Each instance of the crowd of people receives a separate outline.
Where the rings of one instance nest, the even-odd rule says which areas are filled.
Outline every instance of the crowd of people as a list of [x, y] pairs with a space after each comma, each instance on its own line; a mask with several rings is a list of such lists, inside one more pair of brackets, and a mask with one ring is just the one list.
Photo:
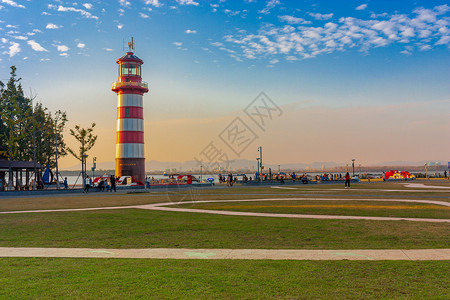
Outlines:
[[[102, 192], [106, 191], [108, 192], [112, 192], [112, 191], [116, 192], [116, 186], [118, 179], [113, 175], [108, 176], [110, 177], [105, 178], [104, 176], [99, 179], [97, 185], [98, 189]], [[86, 178], [85, 186], [83, 190], [83, 193], [88, 193], [91, 187], [93, 187], [93, 183], [92, 178], [88, 175]], [[67, 181], [67, 176], [64, 181], [64, 186], [66, 190], [68, 188]]]

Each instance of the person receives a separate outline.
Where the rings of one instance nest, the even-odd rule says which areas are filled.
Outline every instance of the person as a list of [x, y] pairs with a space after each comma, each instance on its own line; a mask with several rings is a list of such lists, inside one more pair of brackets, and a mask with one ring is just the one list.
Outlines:
[[447, 171], [444, 171], [444, 178], [447, 178]]
[[88, 193], [90, 188], [92, 184], [92, 179], [88, 176], [90, 175], [87, 175], [85, 187], [83, 191], [83, 193]]
[[108, 179], [105, 179], [104, 181], [104, 185], [107, 192], [111, 191], [110, 190], [110, 186], [108, 182]]
[[114, 175], [112, 175], [110, 176], [111, 186], [111, 193], [112, 191], [113, 189], [115, 193], [116, 191], [116, 179]]
[[101, 179], [98, 185], [98, 187], [101, 193], [102, 192], [103, 192], [105, 188], [104, 181]]
[[294, 183], [296, 179], [296, 175], [294, 171], [292, 174], [292, 179]]
[[68, 184], [67, 177], [65, 177], [64, 182], [64, 188], [67, 189], [68, 189]]
[[350, 188], [350, 176], [348, 172], [347, 172], [345, 176], [345, 188]]

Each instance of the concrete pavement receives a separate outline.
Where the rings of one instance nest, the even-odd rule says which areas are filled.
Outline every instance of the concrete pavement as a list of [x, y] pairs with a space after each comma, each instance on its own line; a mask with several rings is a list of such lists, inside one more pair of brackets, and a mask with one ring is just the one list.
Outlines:
[[450, 260], [450, 249], [413, 249], [403, 250], [399, 249], [369, 250], [280, 250], [254, 249], [193, 249], [171, 248], [127, 249], [106, 249], [84, 248], [30, 248], [0, 247], [0, 257], [39, 257], [62, 258], [127, 258], [150, 259], [237, 259], [256, 260], [260, 259], [271, 260], [410, 260], [414, 261], [427, 260]]

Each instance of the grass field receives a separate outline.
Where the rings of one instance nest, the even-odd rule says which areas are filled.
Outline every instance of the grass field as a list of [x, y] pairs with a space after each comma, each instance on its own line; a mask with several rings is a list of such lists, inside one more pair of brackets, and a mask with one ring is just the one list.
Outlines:
[[[288, 189], [265, 187], [239, 187], [214, 189], [202, 188], [194, 188], [190, 191], [183, 189], [149, 190], [149, 193], [119, 194], [109, 193], [75, 194], [56, 196], [25, 198], [0, 198], [0, 211], [71, 208], [138, 205], [161, 202], [220, 199], [265, 198], [273, 196], [282, 197], [328, 197], [333, 198], [338, 197], [365, 198], [391, 198], [422, 199], [431, 198], [435, 200], [450, 202], [450, 190], [433, 190], [425, 192], [410, 192], [411, 188], [406, 188], [402, 182], [377, 182], [375, 183], [367, 183], [355, 184], [351, 190], [345, 189], [339, 184], [283, 186]], [[427, 183], [427, 185], [450, 187], [450, 182], [433, 182]]]
[[413, 299], [449, 299], [450, 295], [449, 287], [450, 283], [448, 273], [450, 262], [397, 262], [315, 261], [267, 261], [171, 260], [103, 259], [62, 259], [2, 258], [0, 262], [2, 273], [0, 277], [0, 298], [11, 299], [33, 299], [64, 298], [97, 299], [101, 298], [114, 299], [132, 298], [171, 299], [215, 299], [219, 298], [236, 299], [271, 299], [275, 298], [294, 299], [362, 299], [391, 299], [396, 298]]
[[397, 217], [414, 218], [437, 218], [450, 219], [450, 207], [432, 204], [399, 202], [367, 201], [324, 201], [303, 200], [299, 201], [270, 201], [211, 203], [198, 203], [190, 206], [190, 208], [201, 209], [220, 210], [243, 211], [274, 213], [303, 214], [323, 214], [363, 216]]
[[355, 249], [444, 248], [450, 245], [450, 227], [448, 223], [437, 223], [394, 221], [327, 220], [247, 217], [173, 212], [166, 212], [131, 209], [118, 210], [82, 212], [64, 212], [37, 214], [1, 215], [0, 220], [0, 246], [61, 247], [128, 248], [170, 247], [179, 248], [249, 248], [290, 249]]
[[[84, 299], [113, 298], [204, 298], [311, 298], [334, 299], [363, 298], [450, 299], [450, 261], [306, 261], [194, 260], [106, 259], [0, 258], [0, 298], [11, 299], [36, 298], [79, 298]], [[335, 220], [294, 219], [230, 216], [131, 209], [97, 211], [8, 214], [0, 215], [0, 247], [158, 248], [162, 247], [185, 248], [328, 249], [409, 249], [450, 248], [450, 225], [446, 223], [395, 221]], [[292, 189], [275, 189], [269, 187], [175, 190], [133, 194], [99, 194], [6, 199], [0, 199], [0, 211], [139, 205], [164, 202], [181, 202], [177, 207], [184, 207], [183, 201], [199, 200], [301, 197], [307, 199], [299, 201], [204, 203], [189, 204], [185, 207], [284, 213], [292, 213], [449, 218], [449, 211], [446, 207], [420, 203], [365, 201], [315, 201], [314, 198], [363, 199], [424, 199], [450, 202], [449, 193], [439, 190], [428, 192], [412, 192], [401, 183], [362, 183], [347, 191], [339, 185], [300, 185]], [[427, 184], [450, 186], [448, 183], [426, 183]]]

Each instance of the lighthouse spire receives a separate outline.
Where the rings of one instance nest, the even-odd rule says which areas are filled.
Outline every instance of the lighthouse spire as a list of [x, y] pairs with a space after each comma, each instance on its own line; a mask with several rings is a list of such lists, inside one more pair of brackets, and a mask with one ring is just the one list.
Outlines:
[[128, 44], [129, 52], [133, 52], [134, 54], [135, 50], [135, 44], [133, 36], [131, 39], [131, 42], [128, 42]]

